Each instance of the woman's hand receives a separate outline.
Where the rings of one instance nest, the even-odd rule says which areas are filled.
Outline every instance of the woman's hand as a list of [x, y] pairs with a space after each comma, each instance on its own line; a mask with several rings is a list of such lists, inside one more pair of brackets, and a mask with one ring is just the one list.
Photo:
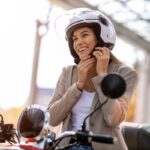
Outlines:
[[81, 60], [77, 67], [78, 75], [77, 88], [81, 90], [83, 90], [84, 87], [87, 80], [88, 74], [89, 69], [94, 65], [96, 61], [95, 57], [93, 57], [90, 55], [87, 56]]
[[94, 55], [97, 61], [96, 66], [96, 70], [99, 75], [102, 74], [107, 73], [109, 61], [110, 59], [110, 50], [108, 48], [104, 47], [96, 47], [94, 52], [93, 53], [93, 57]]

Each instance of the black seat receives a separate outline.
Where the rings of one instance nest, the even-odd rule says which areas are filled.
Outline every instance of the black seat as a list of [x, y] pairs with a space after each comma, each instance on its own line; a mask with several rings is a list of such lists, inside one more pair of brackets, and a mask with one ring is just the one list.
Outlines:
[[121, 131], [122, 133], [128, 148], [130, 149], [128, 150], [150, 150], [150, 124], [139, 124], [126, 122], [121, 125]]

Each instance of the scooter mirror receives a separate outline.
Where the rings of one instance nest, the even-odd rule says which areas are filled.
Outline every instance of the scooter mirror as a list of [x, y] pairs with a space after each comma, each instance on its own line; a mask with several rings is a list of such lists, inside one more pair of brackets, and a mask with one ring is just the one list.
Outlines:
[[42, 135], [40, 134], [46, 134], [50, 129], [48, 125], [49, 119], [49, 114], [46, 109], [45, 107], [38, 105], [35, 104], [31, 105], [25, 108], [20, 115], [18, 120], [17, 127], [18, 132], [20, 135], [21, 136], [25, 138], [34, 138], [40, 136]]
[[124, 79], [120, 75], [113, 73], [111, 73], [104, 77], [101, 83], [101, 89], [105, 96], [106, 96], [113, 99], [118, 98], [121, 96], [122, 96], [126, 89], [126, 83]]

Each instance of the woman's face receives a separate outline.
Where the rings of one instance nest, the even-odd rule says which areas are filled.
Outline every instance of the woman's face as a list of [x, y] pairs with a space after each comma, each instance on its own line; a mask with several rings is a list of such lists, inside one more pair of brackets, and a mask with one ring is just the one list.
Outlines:
[[73, 47], [75, 51], [79, 57], [81, 59], [85, 58], [89, 55], [90, 55], [93, 50], [93, 49], [97, 43], [97, 41], [94, 31], [93, 32], [92, 28], [86, 27], [81, 27], [83, 28], [79, 28], [74, 31], [72, 39], [73, 39]]

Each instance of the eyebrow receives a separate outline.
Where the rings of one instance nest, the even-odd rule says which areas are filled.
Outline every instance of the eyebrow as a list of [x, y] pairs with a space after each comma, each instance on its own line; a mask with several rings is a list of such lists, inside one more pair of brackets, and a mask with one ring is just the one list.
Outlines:
[[[89, 31], [87, 31], [86, 29], [79, 34], [87, 33], [85, 32], [89, 33]], [[77, 36], [73, 34], [73, 37], [75, 37]]]

